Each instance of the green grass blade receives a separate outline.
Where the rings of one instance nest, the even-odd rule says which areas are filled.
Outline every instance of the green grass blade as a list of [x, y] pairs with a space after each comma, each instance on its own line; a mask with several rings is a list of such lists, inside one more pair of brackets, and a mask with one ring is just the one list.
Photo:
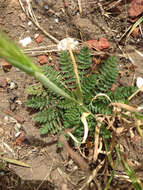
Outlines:
[[77, 104], [78, 102], [63, 90], [57, 86], [52, 82], [43, 74], [39, 72], [35, 72], [35, 74], [34, 75], [37, 80], [41, 82], [44, 86], [49, 88], [56, 93], [66, 98], [76, 102]]
[[122, 157], [122, 162], [125, 170], [127, 174], [132, 182], [132, 183], [134, 186], [136, 190], [142, 190], [143, 189], [143, 185], [142, 185], [140, 180], [137, 178], [135, 173], [133, 169], [129, 166], [127, 162], [125, 162], [125, 161]]
[[[109, 146], [106, 139], [104, 137], [103, 141], [104, 140], [105, 149], [107, 153], [110, 152], [110, 147]], [[110, 154], [107, 154], [108, 159], [113, 169], [114, 166], [113, 161], [111, 154], [112, 153], [108, 153]]]
[[115, 148], [117, 155], [117, 160], [112, 172], [111, 171], [111, 175], [104, 189], [104, 190], [108, 190], [110, 187], [111, 182], [116, 172], [116, 170], [120, 164], [121, 162], [121, 157], [117, 147], [115, 147]]
[[32, 68], [28, 67], [23, 64], [18, 64], [20, 63], [15, 60], [13, 60], [7, 57], [5, 60], [12, 65], [27, 73], [29, 75], [35, 76], [34, 75], [34, 70]]
[[[121, 157], [120, 159], [119, 155], [116, 163], [114, 167], [113, 168], [113, 172], [112, 170], [111, 175], [104, 189], [104, 190], [108, 190], [110, 187], [110, 185], [114, 176], [116, 172], [116, 170], [120, 164], [121, 162]], [[111, 158], [111, 160], [110, 158], [110, 157], [107, 158], [110, 159], [110, 160], [108, 161], [110, 161], [111, 164], [113, 160], [112, 159], [111, 161], [112, 157]], [[106, 146], [107, 146], [107, 145], [106, 144]], [[115, 148], [116, 148], [116, 147], [115, 146]], [[106, 151], [107, 153], [107, 150]], [[118, 155], [118, 152], [117, 153]]]
[[116, 146], [116, 152], [119, 154], [117, 154], [119, 161], [120, 159], [122, 163], [125, 170], [125, 171], [129, 177], [136, 190], [142, 190], [143, 189], [143, 185], [138, 177], [137, 177], [135, 172], [128, 164], [124, 159], [122, 155], [121, 157], [121, 154], [118, 148]]

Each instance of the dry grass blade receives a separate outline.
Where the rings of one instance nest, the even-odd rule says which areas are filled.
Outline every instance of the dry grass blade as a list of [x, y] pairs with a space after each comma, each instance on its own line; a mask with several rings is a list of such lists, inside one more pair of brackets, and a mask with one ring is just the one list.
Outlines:
[[14, 155], [12, 156], [15, 156], [15, 153], [13, 149], [6, 143], [2, 141], [1, 143], [2, 145], [3, 146]]
[[105, 8], [106, 11], [114, 8], [119, 5], [122, 0], [118, 0], [112, 3], [111, 2], [111, 6], [110, 4], [107, 8]]
[[80, 14], [82, 14], [82, 11], [81, 0], [78, 0], [78, 3]]
[[136, 95], [141, 91], [143, 91], [143, 86], [140, 88], [128, 98], [129, 101]]
[[18, 0], [23, 11], [25, 12], [25, 9], [22, 2], [20, 1], [22, 0]]
[[89, 127], [88, 129], [88, 124], [86, 118], [87, 117], [91, 114], [89, 113], [87, 113], [83, 112], [81, 118], [81, 120], [84, 126], [84, 134], [83, 139], [81, 143], [85, 143], [87, 139], [88, 135]]
[[80, 142], [79, 142], [71, 132], [67, 132], [67, 134], [71, 137], [73, 141], [79, 145], [82, 143]]
[[81, 118], [81, 120], [84, 126], [84, 133], [82, 142], [79, 142], [74, 136], [71, 132], [67, 132], [67, 134], [69, 134], [74, 141], [74, 142], [78, 144], [78, 145], [83, 144], [86, 142], [88, 135], [89, 127], [88, 129], [88, 124], [86, 118], [87, 117], [91, 114], [89, 113], [83, 112]]
[[113, 147], [109, 147], [108, 143], [107, 142], [105, 138], [104, 141], [104, 142], [106, 153], [107, 156], [109, 161], [112, 168], [113, 170], [114, 166], [113, 159], [112, 160], [111, 152], [114, 148], [113, 141], [111, 146]]
[[138, 110], [132, 106], [127, 105], [127, 104], [115, 102], [116, 103], [111, 103], [110, 105], [120, 108], [127, 110], [131, 112], [137, 112]]
[[41, 46], [29, 49], [27, 49], [23, 50], [24, 53], [29, 54], [32, 56], [39, 55], [46, 53], [55, 52], [59, 52], [58, 47], [57, 49], [57, 45], [53, 44], [54, 45], [45, 46]]
[[25, 167], [31, 167], [29, 165], [24, 163], [24, 162], [17, 160], [6, 158], [0, 157], [0, 159], [10, 163], [13, 164]]
[[100, 93], [98, 94], [93, 98], [91, 102], [92, 102], [92, 101], [97, 99], [97, 97], [101, 96], [105, 96], [111, 103], [111, 101], [110, 97], [103, 93]]
[[57, 47], [54, 43], [53, 45], [43, 46], [36, 47], [32, 48], [28, 48], [24, 50], [27, 51], [32, 51], [45, 50], [48, 48], [48, 49], [52, 50], [52, 49]]
[[69, 40], [68, 41], [68, 48], [70, 55], [73, 65], [73, 69], [75, 74], [77, 87], [78, 93], [78, 97], [82, 105], [83, 97], [82, 98], [83, 94], [82, 96], [82, 90], [81, 86], [80, 79], [78, 71], [78, 65], [77, 64], [73, 53], [71, 47]]
[[[60, 175], [61, 176], [62, 176], [64, 181], [66, 182], [67, 181], [71, 182], [69, 183], [75, 186], [78, 184], [76, 183], [73, 181], [72, 181], [71, 177], [70, 177], [58, 167], [57, 170]], [[62, 189], [64, 190], [68, 190], [70, 189], [64, 188]]]
[[93, 157], [94, 161], [96, 161], [98, 157], [99, 152], [98, 148], [99, 142], [99, 134], [101, 125], [104, 119], [105, 118], [100, 118], [102, 117], [96, 119], [97, 121], [97, 125], [96, 126], [94, 140], [95, 138], [94, 147], [94, 156]]
[[104, 9], [102, 5], [102, 0], [98, 0], [98, 3], [97, 3], [99, 7], [102, 14], [103, 15], [105, 15], [105, 13]]

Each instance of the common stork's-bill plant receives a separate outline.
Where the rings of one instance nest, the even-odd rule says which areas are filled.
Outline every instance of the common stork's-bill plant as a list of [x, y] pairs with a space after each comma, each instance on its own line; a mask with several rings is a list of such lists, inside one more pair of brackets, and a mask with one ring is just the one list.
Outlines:
[[[80, 53], [74, 53], [74, 56], [71, 56], [72, 53], [70, 49], [70, 54], [66, 51], [61, 51], [59, 66], [60, 64], [60, 71], [56, 71], [50, 66], [38, 67], [32, 60], [22, 53], [20, 49], [4, 35], [0, 33], [0, 57], [3, 58], [10, 63], [34, 78], [40, 82], [39, 84], [35, 84], [28, 87], [27, 91], [30, 96], [26, 103], [29, 108], [39, 111], [38, 112], [34, 119], [37, 123], [41, 123], [41, 134], [52, 133], [56, 134], [67, 128], [74, 128], [73, 134], [77, 137], [76, 138], [81, 140], [84, 132], [88, 133], [89, 137], [93, 137], [96, 125], [96, 119], [99, 114], [103, 115], [107, 114], [112, 116], [112, 106], [108, 106], [112, 102], [128, 103], [128, 97], [136, 91], [136, 87], [117, 87], [113, 90], [111, 90], [112, 86], [116, 81], [118, 76], [117, 59], [115, 56], [109, 57], [103, 61], [98, 69], [94, 71], [92, 70], [93, 62], [88, 47], [83, 47], [80, 51]], [[111, 137], [109, 132], [106, 128], [106, 125], [102, 125], [100, 132], [101, 135], [108, 138]], [[88, 113], [84, 120], [86, 122], [82, 122], [83, 113]]]

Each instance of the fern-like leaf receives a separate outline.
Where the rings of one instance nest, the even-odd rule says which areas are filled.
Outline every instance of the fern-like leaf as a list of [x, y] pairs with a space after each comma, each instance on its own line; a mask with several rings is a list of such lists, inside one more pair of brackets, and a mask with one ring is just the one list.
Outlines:
[[[79, 126], [81, 122], [80, 116], [81, 118], [81, 114], [78, 108], [75, 107], [70, 109], [65, 110], [64, 117], [63, 119], [65, 128], [69, 128], [77, 126]], [[73, 122], [74, 120], [74, 124]]]
[[137, 89], [137, 87], [131, 86], [127, 86], [125, 87], [119, 87], [115, 88], [115, 89], [112, 93], [111, 90], [108, 94], [112, 100], [112, 101], [116, 102], [114, 101], [121, 102], [125, 103], [126, 100], [127, 102], [128, 97], [130, 97]]
[[26, 90], [28, 94], [28, 95], [35, 96], [42, 96], [43, 97], [47, 95], [47, 92], [46, 91], [41, 84], [37, 83], [39, 84], [30, 85]]
[[36, 115], [34, 118], [35, 122], [38, 123], [46, 123], [48, 120], [48, 114], [47, 110], [42, 111], [44, 112], [40, 112], [37, 114]]
[[112, 84], [114, 84], [116, 80], [118, 75], [117, 62], [117, 58], [113, 56], [111, 57], [110, 57], [102, 64], [98, 74], [97, 75], [97, 79], [95, 87], [96, 87], [101, 94], [101, 92], [106, 93], [112, 86]]
[[27, 106], [28, 107], [32, 109], [39, 110], [37, 109], [42, 110], [44, 108], [45, 104], [45, 98], [43, 97], [32, 97], [32, 99], [29, 99], [25, 102]]
[[91, 63], [92, 65], [92, 60], [88, 47], [83, 47], [80, 52], [80, 54], [76, 56], [76, 61], [78, 65], [78, 67], [79, 73], [81, 78], [83, 78], [83, 76], [87, 75], [90, 68]]
[[61, 124], [56, 120], [52, 120], [54, 121], [49, 121], [51, 122], [48, 121], [41, 126], [40, 130], [40, 134], [43, 135], [48, 134], [46, 133], [56, 134], [60, 132], [63, 128]]
[[60, 63], [61, 73], [65, 81], [65, 83], [69, 89], [72, 89], [76, 87], [76, 81], [75, 74], [74, 74], [72, 61], [69, 56], [67, 52], [63, 51], [61, 54], [60, 59]]
[[35, 122], [38, 123], [42, 124], [40, 131], [41, 134], [43, 135], [49, 132], [53, 134], [55, 134], [59, 132], [63, 129], [63, 126], [61, 121], [61, 117], [62, 113], [60, 112], [59, 111], [56, 107], [52, 107], [50, 110], [50, 108], [43, 111], [37, 114], [34, 118]]

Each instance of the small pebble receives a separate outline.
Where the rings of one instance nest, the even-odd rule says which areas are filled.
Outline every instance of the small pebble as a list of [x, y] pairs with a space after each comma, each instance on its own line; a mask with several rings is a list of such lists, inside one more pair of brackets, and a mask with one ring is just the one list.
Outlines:
[[4, 117], [5, 122], [8, 122], [9, 118], [8, 114], [7, 116], [6, 114]]
[[28, 26], [31, 26], [32, 24], [32, 22], [30, 20], [28, 23]]
[[59, 23], [59, 18], [56, 18], [55, 21], [57, 23]]
[[12, 81], [10, 84], [9, 88], [12, 90], [15, 89], [19, 88], [18, 87], [17, 83], [16, 83]]
[[4, 176], [5, 174], [2, 170], [0, 173], [0, 176]]
[[47, 10], [49, 9], [49, 6], [48, 5], [44, 5], [44, 9]]
[[35, 3], [38, 4], [38, 0], [34, 0]]
[[[143, 78], [141, 77], [137, 77], [136, 84], [138, 88], [139, 88], [143, 87]], [[141, 90], [142, 92], [143, 90], [143, 89]]]

